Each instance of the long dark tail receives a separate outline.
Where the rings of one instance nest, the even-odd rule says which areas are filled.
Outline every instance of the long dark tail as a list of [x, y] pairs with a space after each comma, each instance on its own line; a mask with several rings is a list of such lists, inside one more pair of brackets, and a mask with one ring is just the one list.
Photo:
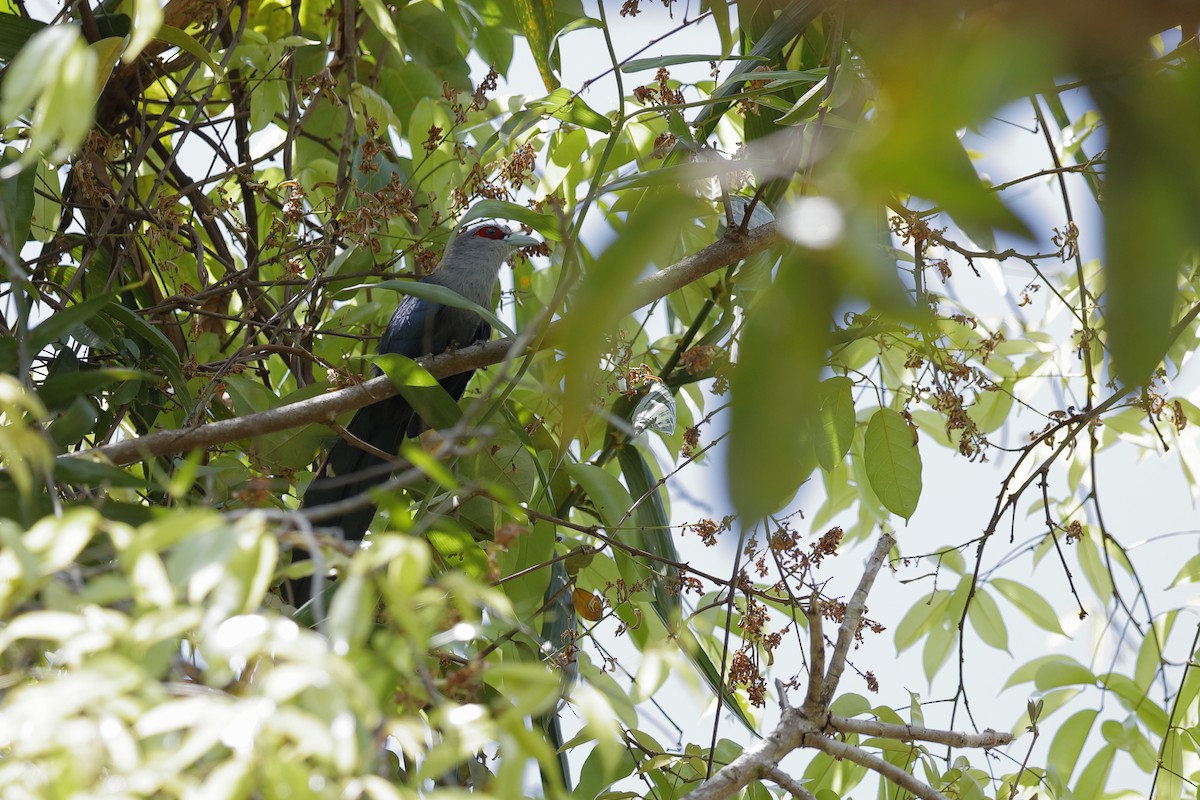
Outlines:
[[[340, 438], [330, 450], [302, 498], [301, 507], [310, 509], [358, 496], [387, 479], [391, 472], [386, 459]], [[397, 395], [364, 407], [357, 412], [346, 429], [357, 439], [384, 453], [397, 454], [404, 438], [418, 436], [427, 426], [402, 396]], [[355, 541], [362, 540], [376, 512], [375, 504], [368, 505], [320, 521], [317, 526], [340, 528], [345, 539]], [[439, 383], [456, 400], [460, 399], [473, 373], [469, 371], [441, 379]], [[290, 600], [297, 609], [311, 598], [310, 581], [290, 581]], [[309, 559], [307, 551], [297, 548], [293, 553], [293, 562]]]
[[[344, 439], [340, 439], [334, 444], [305, 493], [300, 506], [311, 508], [342, 501], [361, 494], [387, 478], [390, 472], [384, 459]], [[347, 431], [357, 439], [384, 453], [396, 454], [414, 418], [413, 408], [401, 397], [396, 396], [359, 409], [347, 427]], [[347, 540], [361, 541], [375, 513], [373, 504], [321, 521], [319, 526], [340, 528]]]
[[[360, 495], [387, 478], [391, 471], [386, 460], [344, 439], [338, 439], [331, 448], [301, 500], [301, 507], [309, 509], [343, 501]], [[355, 415], [346, 429], [352, 436], [384, 453], [396, 454], [409, 429], [419, 425], [419, 421], [410, 405], [399, 395], [362, 408]], [[316, 526], [340, 528], [346, 540], [362, 541], [377, 509], [372, 503], [317, 522]], [[308, 602], [312, 595], [310, 579], [290, 580], [285, 588], [285, 598], [297, 608]], [[292, 556], [293, 563], [307, 560], [311, 557], [306, 550], [296, 547]]]

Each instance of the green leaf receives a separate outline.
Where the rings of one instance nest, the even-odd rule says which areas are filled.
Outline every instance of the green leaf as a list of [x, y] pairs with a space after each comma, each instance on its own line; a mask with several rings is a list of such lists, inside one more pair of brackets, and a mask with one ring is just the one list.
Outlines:
[[[1195, 754], [1195, 740], [1185, 740], [1183, 735], [1176, 727], [1168, 731], [1163, 739], [1161, 751], [1161, 764], [1156, 774], [1155, 789], [1151, 800], [1177, 800], [1183, 796], [1184, 777], [1186, 773], [1184, 762], [1185, 754], [1191, 759]], [[1189, 779], [1189, 794], [1193, 788]]]
[[10, 13], [0, 13], [0, 60], [6, 63], [12, 60], [30, 38], [47, 27], [46, 23], [26, 17]]
[[923, 597], [908, 610], [895, 629], [894, 641], [898, 654], [905, 651], [931, 630], [937, 620], [946, 614], [951, 593], [944, 590], [937, 590]]
[[1040, 593], [1022, 583], [1003, 578], [991, 578], [988, 583], [1022, 612], [1034, 624], [1047, 631], [1065, 636], [1053, 607]]
[[1200, 92], [1200, 68], [1189, 59], [1173, 70], [1141, 70], [1119, 81], [1099, 82], [1095, 96], [1107, 123], [1107, 135], [1103, 209], [1105, 216], [1105, 326], [1116, 375], [1123, 384], [1144, 385], [1165, 354], [1178, 300], [1183, 296], [1177, 291], [1180, 267], [1200, 242], [1200, 234], [1190, 212], [1200, 206], [1200, 190], [1193, 176], [1200, 175], [1200, 160], [1188, 132], [1200, 124], [1200, 111], [1191, 100]]
[[610, 534], [625, 521], [626, 513], [632, 504], [629, 493], [616, 477], [600, 467], [591, 464], [575, 463], [564, 466], [568, 473], [585, 491], [605, 527], [610, 528]]
[[1076, 540], [1075, 547], [1080, 566], [1089, 584], [1099, 599], [1103, 602], [1107, 602], [1112, 595], [1114, 590], [1112, 576], [1109, 571], [1109, 567], [1101, 551], [1102, 544], [1096, 542], [1097, 536], [1085, 535]]
[[1008, 652], [1008, 637], [1007, 628], [999, 608], [994, 599], [983, 588], [977, 588], [968, 605], [968, 618], [976, 632], [985, 643], [994, 648]]
[[148, 344], [158, 358], [162, 368], [170, 379], [174, 393], [183, 407], [191, 407], [192, 399], [177, 352], [174, 347], [159, 330], [137, 314], [119, 303], [111, 303], [104, 308], [104, 315], [124, 325], [130, 333], [137, 336]]
[[209, 67], [215, 77], [219, 79], [224, 79], [225, 71], [206, 49], [191, 35], [180, 29], [163, 23], [158, 29], [155, 37], [191, 55]]
[[957, 640], [957, 635], [955, 627], [948, 619], [943, 618], [936, 621], [926, 640], [925, 647], [922, 654], [922, 663], [925, 676], [931, 685], [936, 675], [947, 661]]
[[380, 368], [409, 404], [425, 422], [435, 429], [446, 429], [454, 426], [462, 417], [462, 409], [431, 374], [415, 361], [397, 353], [382, 353], [367, 357]]
[[73, 329], [82, 325], [92, 317], [113, 303], [114, 293], [106, 294], [77, 303], [54, 313], [30, 331], [29, 338], [29, 349], [35, 353], [67, 336]]
[[1073, 790], [1075, 798], [1098, 798], [1104, 796], [1117, 748], [1110, 744], [1105, 744], [1090, 760], [1080, 773], [1080, 777]]
[[58, 171], [43, 159], [37, 163], [35, 184], [36, 190], [33, 194], [32, 214], [30, 218], [30, 233], [33, 239], [42, 242], [50, 242], [57, 233], [61, 216], [62, 206], [58, 199], [61, 195], [60, 177]]
[[335, 294], [335, 299], [348, 300], [360, 291], [380, 289], [399, 292], [433, 302], [470, 311], [484, 319], [493, 329], [509, 337], [515, 336], [514, 332], [497, 316], [491, 311], [472, 302], [453, 290], [437, 284], [411, 280], [393, 279], [371, 284], [359, 284], [341, 289]]
[[78, 397], [92, 395], [116, 383], [131, 381], [157, 382], [158, 378], [151, 374], [132, 369], [116, 368], [90, 368], [48, 378], [38, 389], [38, 395], [49, 408], [64, 408], [72, 400]]
[[569, 89], [559, 87], [543, 98], [526, 103], [526, 109], [567, 122], [585, 127], [606, 134], [611, 133], [612, 125], [610, 120], [592, 109]]
[[394, 49], [397, 55], [402, 55], [404, 51], [400, 44], [397, 29], [388, 9], [381, 0], [362, 0], [360, 7], [365, 11], [377, 30]]
[[[663, 498], [666, 488], [659, 485], [642, 453], [634, 445], [626, 443], [617, 450], [618, 462], [633, 501], [641, 500], [633, 515], [634, 530], [617, 532], [619, 537], [666, 561], [675, 562], [679, 560]], [[660, 562], [650, 564], [655, 573], [652, 588], [655, 610], [671, 630], [678, 627], [681, 608], [679, 593], [671, 587], [679, 573], [676, 567]]]
[[1173, 588], [1179, 585], [1200, 581], [1200, 553], [1189, 558], [1180, 568], [1176, 575], [1167, 588]]
[[1080, 755], [1091, 731], [1092, 726], [1098, 713], [1097, 709], [1085, 709], [1076, 713], [1060, 726], [1055, 734], [1048, 753], [1048, 764], [1059, 772], [1060, 777], [1065, 781], [1069, 780], [1079, 763]]
[[528, 226], [547, 238], [561, 242], [562, 234], [557, 220], [553, 215], [538, 213], [526, 207], [510, 202], [492, 199], [485, 199], [476, 202], [460, 219], [458, 225], [464, 226], [475, 220], [489, 218], [496, 218], [512, 220]]
[[1083, 665], [1068, 657], [1063, 657], [1052, 660], [1040, 661], [1037, 665], [1034, 682], [1037, 689], [1043, 691], [1064, 686], [1083, 685], [1094, 685], [1097, 680], [1095, 675]]
[[817, 387], [817, 424], [814, 435], [814, 448], [818, 462], [823, 469], [830, 473], [842, 461], [852, 444], [856, 419], [852, 393], [853, 383], [849, 378], [835, 377], [821, 382]]
[[[621, 65], [621, 72], [630, 73], [673, 66], [681, 64], [716, 61], [716, 62], [727, 61], [745, 60], [763, 62], [768, 60], [762, 56], [748, 55], [744, 56], [736, 55], [724, 56], [713, 54], [681, 54], [630, 60]], [[725, 19], [729, 19], [726, 12]], [[754, 79], [758, 79], [756, 74]]]
[[[35, 200], [34, 185], [38, 170], [31, 166], [26, 166], [16, 176], [0, 182], [0, 242], [11, 254], [13, 258], [19, 258], [21, 248], [29, 238]], [[5, 166], [16, 163], [20, 153], [14, 148], [7, 148], [4, 153], [3, 162]], [[12, 15], [0, 15], [1, 18]]]
[[584, 29], [603, 29], [603, 23], [599, 20], [591, 17], [581, 16], [569, 22], [553, 36], [550, 46], [551, 51], [558, 58], [559, 39], [573, 32]]
[[559, 68], [559, 59], [552, 46], [557, 29], [555, 4], [554, 0], [513, 0], [516, 16], [547, 91], [554, 92], [560, 85], [556, 74]]
[[908, 520], [916, 509], [922, 489], [922, 462], [913, 434], [904, 418], [892, 409], [880, 409], [870, 418], [864, 437], [864, 453], [865, 467], [870, 485], [886, 509]]
[[816, 455], [801, 444], [810, 436], [818, 414], [818, 379], [826, 360], [831, 318], [837, 295], [820, 263], [801, 250], [788, 249], [774, 284], [764, 289], [747, 317], [732, 384], [731, 442], [727, 467], [731, 495], [741, 517], [754, 520], [788, 503], [816, 465]]

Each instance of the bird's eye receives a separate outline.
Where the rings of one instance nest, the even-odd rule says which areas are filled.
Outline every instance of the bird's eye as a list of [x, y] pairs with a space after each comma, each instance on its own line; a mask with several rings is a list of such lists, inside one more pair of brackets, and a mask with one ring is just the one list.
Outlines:
[[477, 229], [474, 233], [474, 235], [494, 240], [499, 240], [505, 238], [506, 232], [501, 228], [494, 225], [487, 225]]

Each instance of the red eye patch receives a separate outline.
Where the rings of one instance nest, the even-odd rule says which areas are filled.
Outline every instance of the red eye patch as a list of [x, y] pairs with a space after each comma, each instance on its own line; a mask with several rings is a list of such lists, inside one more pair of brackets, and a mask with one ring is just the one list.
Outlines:
[[493, 225], [486, 225], [475, 230], [473, 235], [494, 240], [499, 240], [505, 238], [507, 232], [500, 227]]

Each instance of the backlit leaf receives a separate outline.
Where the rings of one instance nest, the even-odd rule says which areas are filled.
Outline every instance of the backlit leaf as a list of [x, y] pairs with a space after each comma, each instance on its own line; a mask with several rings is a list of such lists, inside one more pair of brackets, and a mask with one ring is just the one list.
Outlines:
[[913, 514], [919, 501], [922, 487], [922, 464], [919, 450], [907, 422], [899, 413], [889, 409], [880, 409], [869, 420], [864, 437], [864, 456], [867, 475], [872, 488], [885, 508], [907, 519]]

